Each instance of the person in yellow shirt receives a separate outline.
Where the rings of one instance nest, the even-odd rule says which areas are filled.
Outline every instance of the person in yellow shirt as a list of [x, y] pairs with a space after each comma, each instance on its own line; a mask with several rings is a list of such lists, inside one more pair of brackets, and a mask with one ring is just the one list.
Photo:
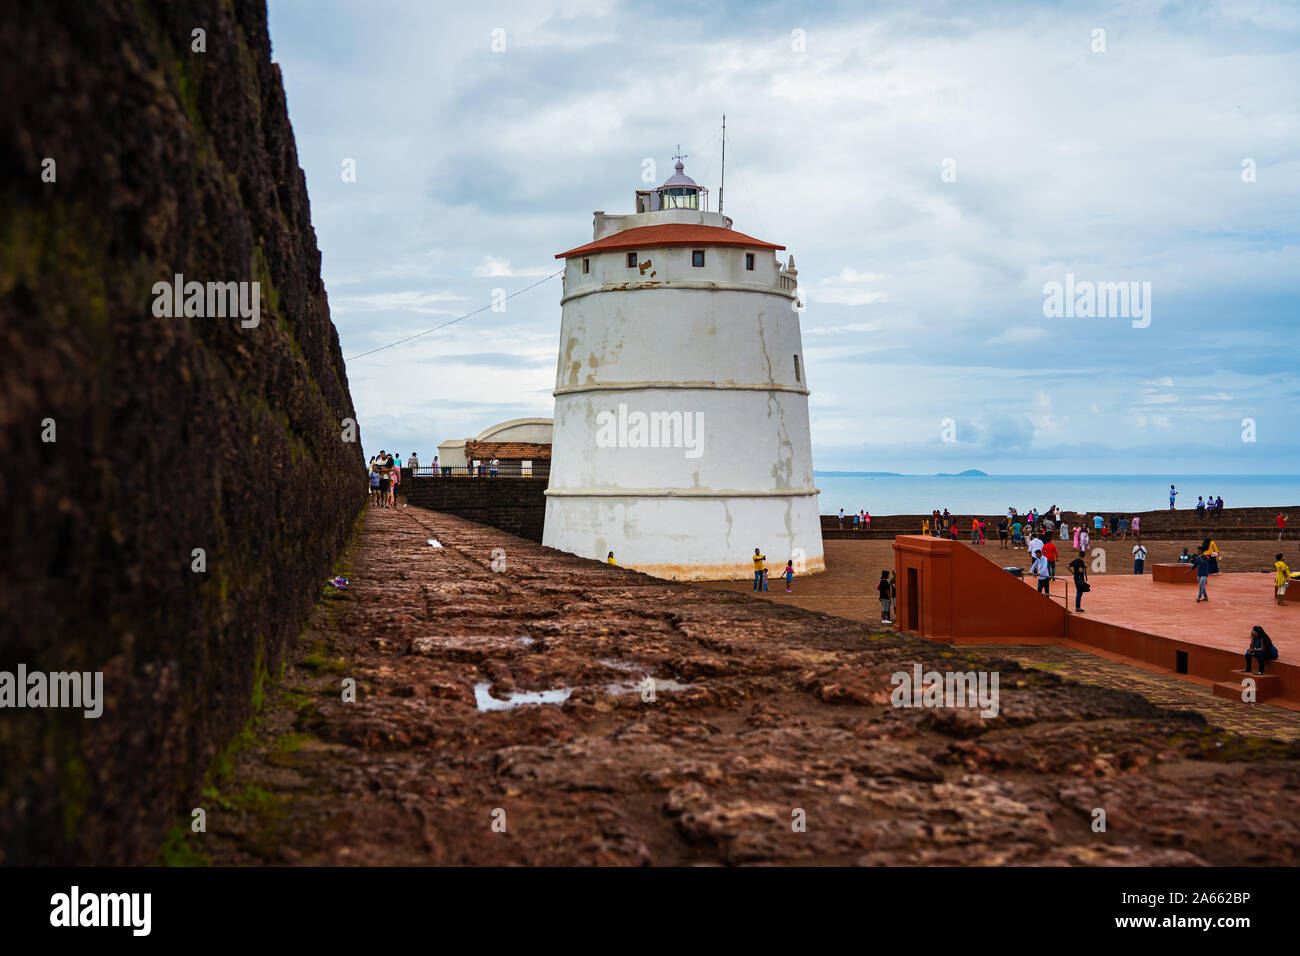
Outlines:
[[614, 554], [611, 550], [607, 557], [607, 564], [612, 565], [616, 565]]
[[1277, 605], [1283, 606], [1285, 598], [1285, 593], [1290, 581], [1290, 570], [1283, 558], [1283, 553], [1277, 553], [1274, 566], [1276, 572], [1275, 583]]
[[1221, 555], [1216, 543], [1209, 535], [1202, 541], [1202, 549], [1209, 562], [1209, 574], [1215, 574], [1219, 573], [1219, 559]]
[[753, 591], [766, 590], [765, 574], [766, 568], [765, 564], [766, 558], [760, 552], [760, 548], [755, 548], [753, 558], [754, 571], [755, 577]]
[[928, 519], [923, 519], [922, 526], [921, 534], [924, 536], [928, 536], [930, 532], [930, 525]]

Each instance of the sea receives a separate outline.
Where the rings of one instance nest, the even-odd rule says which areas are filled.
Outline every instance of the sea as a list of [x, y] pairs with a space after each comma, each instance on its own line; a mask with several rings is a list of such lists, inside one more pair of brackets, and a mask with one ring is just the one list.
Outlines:
[[873, 476], [844, 473], [815, 472], [822, 514], [854, 513], [864, 509], [874, 515], [925, 514], [944, 507], [957, 514], [1000, 514], [1013, 506], [1023, 513], [1034, 507], [1041, 511], [1058, 504], [1065, 511], [1146, 511], [1167, 509], [1169, 484], [1178, 489], [1177, 508], [1190, 510], [1195, 508], [1197, 497], [1223, 496], [1225, 507], [1295, 508], [1300, 522], [1300, 476], [1276, 475], [1047, 475], [929, 476]]

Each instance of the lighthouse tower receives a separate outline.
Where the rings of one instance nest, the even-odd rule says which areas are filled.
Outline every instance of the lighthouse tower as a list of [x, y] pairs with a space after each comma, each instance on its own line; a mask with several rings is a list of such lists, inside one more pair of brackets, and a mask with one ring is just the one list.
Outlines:
[[803, 359], [793, 257], [784, 267], [775, 254], [785, 247], [733, 231], [731, 218], [707, 209], [707, 191], [686, 175], [679, 155], [672, 174], [659, 188], [636, 192], [634, 215], [594, 214], [594, 240], [555, 256], [565, 260], [551, 464], [543, 544], [600, 561], [612, 551], [618, 564], [664, 578], [702, 580], [752, 577], [754, 548], [766, 556], [773, 580], [790, 559], [799, 573], [825, 570], [809, 430], [806, 370]]

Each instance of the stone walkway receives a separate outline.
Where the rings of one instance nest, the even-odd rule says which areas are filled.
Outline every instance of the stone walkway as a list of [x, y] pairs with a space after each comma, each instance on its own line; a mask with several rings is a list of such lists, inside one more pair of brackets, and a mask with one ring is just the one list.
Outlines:
[[[1049, 669], [1020, 667], [1005, 654], [936, 645], [829, 616], [700, 587], [669, 583], [550, 550], [463, 519], [412, 508], [370, 512], [344, 563], [352, 585], [323, 599], [282, 677], [267, 690], [266, 707], [217, 764], [218, 776], [203, 796], [208, 832], [180, 831], [168, 846], [167, 861], [224, 864], [958, 864], [1296, 864], [1300, 851], [1300, 746], [1237, 736], [1212, 727], [1197, 713], [1164, 711], [1136, 695], [1064, 680]], [[914, 668], [997, 673], [996, 716], [967, 707], [894, 707], [891, 676]], [[1090, 828], [1095, 809], [1107, 810], [1106, 832]], [[1242, 826], [1247, 819], [1268, 819], [1268, 828]]]

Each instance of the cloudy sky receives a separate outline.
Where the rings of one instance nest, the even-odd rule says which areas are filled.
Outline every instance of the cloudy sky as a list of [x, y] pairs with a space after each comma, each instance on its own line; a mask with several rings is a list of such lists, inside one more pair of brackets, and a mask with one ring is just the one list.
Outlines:
[[[270, 30], [308, 183], [326, 283], [368, 454], [382, 446], [431, 459], [435, 445], [513, 417], [551, 415], [560, 316], [556, 253], [591, 239], [591, 211], [629, 212], [647, 158], [665, 179], [680, 142], [688, 173], [717, 194], [721, 114], [727, 113], [727, 212], [739, 230], [789, 247], [808, 301], [802, 322], [816, 468], [927, 473], [977, 468], [993, 473], [1300, 473], [1300, 5], [1293, 3], [756, 3], [478, 2], [466, 5], [416, 0], [270, 0]], [[1045, 316], [1044, 284], [1150, 283], [1149, 321], [1115, 316]], [[495, 289], [515, 294], [505, 305], [393, 348], [362, 354], [490, 305]]]

